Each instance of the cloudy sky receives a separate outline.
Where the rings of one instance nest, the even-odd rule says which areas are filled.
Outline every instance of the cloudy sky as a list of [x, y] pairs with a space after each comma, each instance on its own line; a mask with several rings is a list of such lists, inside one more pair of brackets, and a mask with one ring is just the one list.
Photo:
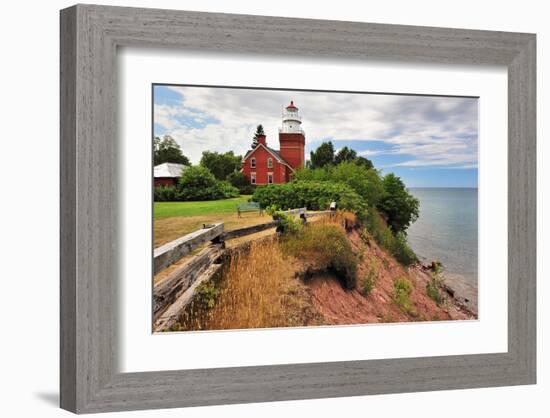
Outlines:
[[404, 180], [408, 187], [477, 187], [478, 115], [477, 99], [465, 98], [289, 91], [155, 85], [154, 90], [154, 136], [171, 135], [181, 146], [184, 154], [194, 163], [199, 162], [203, 150], [224, 152], [232, 150], [237, 154], [243, 154], [249, 149], [256, 126], [261, 123], [266, 131], [268, 146], [278, 149], [278, 129], [281, 124], [281, 111], [292, 99], [299, 108], [306, 137], [306, 160], [311, 151], [324, 141], [331, 140], [337, 150], [347, 145], [371, 160], [383, 173], [394, 172]]

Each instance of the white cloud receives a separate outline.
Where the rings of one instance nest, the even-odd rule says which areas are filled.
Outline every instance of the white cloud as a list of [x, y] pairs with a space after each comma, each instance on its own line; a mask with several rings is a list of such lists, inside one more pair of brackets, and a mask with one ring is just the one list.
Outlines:
[[264, 127], [269, 145], [278, 148], [278, 130], [282, 106], [293, 100], [300, 109], [307, 142], [329, 139], [353, 141], [377, 140], [385, 142], [389, 147], [389, 151], [375, 150], [360, 151], [360, 155], [371, 155], [390, 154], [407, 156], [411, 159], [399, 164], [403, 166], [435, 166], [440, 165], [477, 166], [477, 104], [476, 99], [409, 96], [283, 91], [172, 86], [170, 90], [180, 95], [182, 101], [155, 105], [155, 123], [161, 126], [178, 141], [185, 153], [194, 162], [198, 161], [203, 150], [224, 151], [232, 150], [241, 155], [249, 148], [256, 125], [261, 123]]

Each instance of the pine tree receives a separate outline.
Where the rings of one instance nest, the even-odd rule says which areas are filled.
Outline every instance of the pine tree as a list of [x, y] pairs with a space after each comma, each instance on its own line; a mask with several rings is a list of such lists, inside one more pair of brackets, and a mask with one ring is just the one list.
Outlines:
[[259, 124], [256, 129], [256, 131], [254, 135], [252, 144], [252, 148], [255, 148], [258, 144], [258, 137], [262, 135], [265, 135], [263, 126], [260, 124]]

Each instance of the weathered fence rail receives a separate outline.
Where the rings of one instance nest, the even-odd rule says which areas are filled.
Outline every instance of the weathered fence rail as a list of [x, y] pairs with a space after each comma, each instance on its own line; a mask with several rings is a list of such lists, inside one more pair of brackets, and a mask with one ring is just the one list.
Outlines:
[[[166, 277], [153, 285], [153, 328], [155, 332], [170, 330], [181, 318], [182, 314], [193, 299], [197, 289], [201, 284], [214, 279], [221, 273], [222, 262], [226, 252], [224, 241], [253, 234], [279, 226], [279, 221], [273, 221], [225, 232], [223, 223], [206, 225], [201, 229], [181, 237], [154, 250], [154, 274], [156, 274], [209, 241], [213, 242], [184, 263], [168, 273]], [[284, 212], [306, 218], [329, 214], [332, 211], [307, 212], [306, 208], [299, 208]]]
[[171, 272], [162, 280], [154, 285], [153, 300], [153, 313], [155, 321], [159, 317], [161, 313], [177, 300], [211, 265], [219, 262], [223, 256], [225, 251], [222, 244], [212, 244], [201, 251], [194, 257], [190, 258], [188, 261]]
[[181, 237], [159, 247], [154, 250], [154, 257], [153, 270], [155, 274], [177, 261], [197, 248], [201, 245], [218, 237], [223, 233], [224, 227], [224, 223], [218, 223], [211, 225], [205, 225], [203, 229], [198, 230], [194, 232]]
[[277, 227], [279, 223], [278, 221], [272, 221], [266, 223], [255, 225], [225, 232], [221, 235], [224, 240], [228, 240], [252, 234], [266, 230]]
[[155, 332], [168, 330], [180, 320], [182, 314], [194, 298], [196, 290], [201, 284], [214, 279], [221, 272], [222, 264], [216, 263], [217, 264], [212, 264], [183, 292], [181, 294], [169, 307], [156, 318], [153, 325]]

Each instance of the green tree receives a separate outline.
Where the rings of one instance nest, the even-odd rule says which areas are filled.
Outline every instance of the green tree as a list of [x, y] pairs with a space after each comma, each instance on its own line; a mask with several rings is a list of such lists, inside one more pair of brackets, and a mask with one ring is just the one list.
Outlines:
[[344, 162], [328, 169], [328, 180], [345, 183], [353, 189], [366, 201], [369, 206], [376, 206], [384, 194], [384, 189], [381, 178], [377, 171], [373, 169], [369, 169], [365, 166], [355, 164], [355, 161], [350, 162]]
[[241, 194], [254, 194], [254, 186], [250, 184], [250, 182], [246, 176], [242, 172], [238, 171], [234, 171], [228, 175], [226, 180], [233, 186], [237, 188]]
[[256, 129], [256, 131], [254, 135], [252, 144], [252, 148], [255, 148], [258, 144], [258, 137], [262, 135], [265, 135], [264, 129], [262, 125], [263, 124], [259, 124]]
[[419, 215], [419, 201], [409, 193], [401, 179], [392, 172], [383, 177], [382, 183], [384, 190], [382, 197], [378, 203], [377, 208], [386, 215], [388, 225], [394, 233], [406, 231], [410, 224], [416, 221]]
[[360, 156], [354, 160], [354, 162], [355, 164], [366, 167], [368, 169], [373, 169], [374, 167], [372, 161], [364, 157]]
[[310, 168], [314, 169], [324, 167], [334, 163], [335, 155], [334, 147], [331, 141], [327, 142], [323, 142], [315, 151], [311, 151], [310, 156]]
[[384, 190], [380, 176], [376, 170], [370, 169], [363, 165], [358, 165], [354, 162], [346, 162], [336, 165], [329, 165], [322, 168], [314, 169], [301, 168], [296, 171], [294, 175], [295, 180], [313, 181], [336, 182], [347, 184], [367, 202], [369, 206], [375, 206], [380, 200], [384, 192]]
[[240, 170], [241, 167], [242, 157], [234, 155], [233, 151], [223, 153], [204, 151], [200, 163], [203, 166], [209, 169], [212, 174], [219, 180], [225, 180], [230, 173]]
[[354, 161], [357, 157], [357, 153], [355, 150], [351, 149], [346, 146], [345, 146], [337, 152], [334, 158], [334, 160], [335, 164], [339, 164], [345, 162], [349, 162]]
[[186, 165], [190, 165], [190, 161], [182, 152], [181, 148], [173, 138], [169, 135], [165, 135], [162, 139], [159, 137], [155, 137], [153, 142], [154, 154], [154, 165], [157, 165], [168, 162], [173, 163], [177, 163]]
[[183, 172], [179, 181], [178, 190], [179, 188], [178, 200], [189, 201], [218, 200], [223, 198], [238, 196], [238, 190], [225, 181], [218, 181], [207, 167], [199, 166], [190, 166]]

